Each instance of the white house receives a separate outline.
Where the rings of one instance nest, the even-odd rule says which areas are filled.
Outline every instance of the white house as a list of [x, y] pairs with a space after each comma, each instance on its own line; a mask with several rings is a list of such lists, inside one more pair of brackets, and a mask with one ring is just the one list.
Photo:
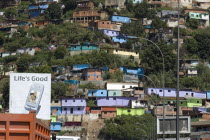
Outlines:
[[147, 101], [143, 100], [132, 100], [131, 103], [131, 108], [143, 108], [147, 107]]
[[35, 56], [35, 49], [33, 48], [20, 48], [22, 49], [17, 49], [16, 53], [17, 51], [17, 54], [28, 54], [33, 56], [34, 54]]
[[106, 89], [109, 90], [123, 90], [121, 91], [133, 90], [133, 87], [138, 87], [138, 83], [113, 83], [109, 82], [111, 83], [107, 82], [106, 85]]
[[187, 76], [189, 77], [193, 77], [197, 76], [198, 72], [197, 73], [197, 69], [187, 69]]

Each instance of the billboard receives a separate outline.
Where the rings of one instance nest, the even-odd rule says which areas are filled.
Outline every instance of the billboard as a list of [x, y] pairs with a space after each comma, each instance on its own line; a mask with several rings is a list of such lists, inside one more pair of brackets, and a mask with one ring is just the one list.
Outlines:
[[28, 114], [30, 110], [31, 111], [35, 111], [37, 115], [35, 116], [39, 119], [48, 120], [50, 120], [50, 111], [51, 91], [51, 74], [30, 73], [13, 73], [11, 74], [10, 75], [10, 91], [9, 108], [9, 112], [15, 114]]
[[[157, 134], [163, 134], [163, 128], [165, 132], [165, 134], [176, 134], [176, 117], [167, 117], [169, 116], [165, 117], [165, 123], [163, 127], [163, 117], [157, 117]], [[179, 132], [183, 134], [188, 133], [192, 132], [191, 131], [190, 116], [180, 116], [179, 119]]]

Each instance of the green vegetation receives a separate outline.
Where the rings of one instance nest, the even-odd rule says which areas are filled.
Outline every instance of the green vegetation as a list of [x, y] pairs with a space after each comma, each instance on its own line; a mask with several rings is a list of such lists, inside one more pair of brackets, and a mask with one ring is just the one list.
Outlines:
[[155, 124], [155, 122], [154, 117], [150, 114], [145, 114], [141, 116], [137, 116], [125, 115], [119, 116], [115, 118], [108, 120], [105, 121], [106, 125], [101, 129], [100, 134], [100, 138], [103, 138], [107, 140], [113, 139], [118, 140], [126, 139], [125, 140], [129, 139], [136, 140], [142, 140], [149, 139], [153, 136], [151, 135], [156, 132], [154, 124]]

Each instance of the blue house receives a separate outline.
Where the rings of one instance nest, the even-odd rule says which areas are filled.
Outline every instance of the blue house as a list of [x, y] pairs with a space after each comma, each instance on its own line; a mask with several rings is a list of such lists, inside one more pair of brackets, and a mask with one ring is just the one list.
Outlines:
[[112, 41], [116, 43], [126, 43], [127, 41], [126, 37], [122, 36], [114, 36], [116, 37], [112, 37]]
[[120, 70], [124, 72], [126, 74], [134, 75], [139, 77], [143, 77], [144, 73], [144, 68], [136, 67], [120, 67]]
[[108, 94], [106, 89], [89, 89], [88, 92], [88, 97], [107, 97], [108, 95]]
[[73, 65], [73, 70], [81, 70], [92, 67], [89, 65], [91, 64], [77, 64]]
[[40, 14], [44, 14], [44, 12], [47, 8], [48, 10], [49, 5], [47, 4], [31, 4], [33, 5], [29, 5], [29, 10], [30, 18], [34, 18], [40, 16]]
[[50, 125], [50, 130], [53, 131], [61, 131], [62, 123], [60, 122], [51, 122]]
[[114, 14], [111, 18], [111, 21], [114, 22], [119, 22], [126, 23], [130, 23], [131, 21], [130, 17], [121, 16], [115, 15]]
[[61, 106], [54, 106], [52, 107], [51, 105], [51, 114], [54, 115], [61, 115]]
[[207, 99], [210, 99], [210, 91], [207, 91]]
[[79, 84], [80, 82], [81, 81], [73, 80], [64, 80], [64, 83], [71, 84]]

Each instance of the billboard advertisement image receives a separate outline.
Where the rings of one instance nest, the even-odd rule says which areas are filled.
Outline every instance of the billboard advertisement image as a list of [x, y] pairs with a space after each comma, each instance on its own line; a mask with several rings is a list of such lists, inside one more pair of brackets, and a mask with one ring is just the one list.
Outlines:
[[15, 114], [28, 114], [30, 110], [31, 111], [35, 111], [37, 115], [35, 116], [39, 119], [48, 120], [50, 120], [50, 111], [51, 91], [51, 74], [30, 73], [12, 73], [10, 76], [10, 95], [9, 108], [9, 112]]
[[[163, 134], [163, 129], [165, 132], [165, 134], [176, 134], [176, 117], [171, 117], [167, 116], [166, 118], [165, 116], [165, 123], [163, 127], [163, 117], [157, 117], [157, 134]], [[191, 131], [190, 116], [180, 116], [179, 119], [179, 132], [182, 134], [190, 133]]]

